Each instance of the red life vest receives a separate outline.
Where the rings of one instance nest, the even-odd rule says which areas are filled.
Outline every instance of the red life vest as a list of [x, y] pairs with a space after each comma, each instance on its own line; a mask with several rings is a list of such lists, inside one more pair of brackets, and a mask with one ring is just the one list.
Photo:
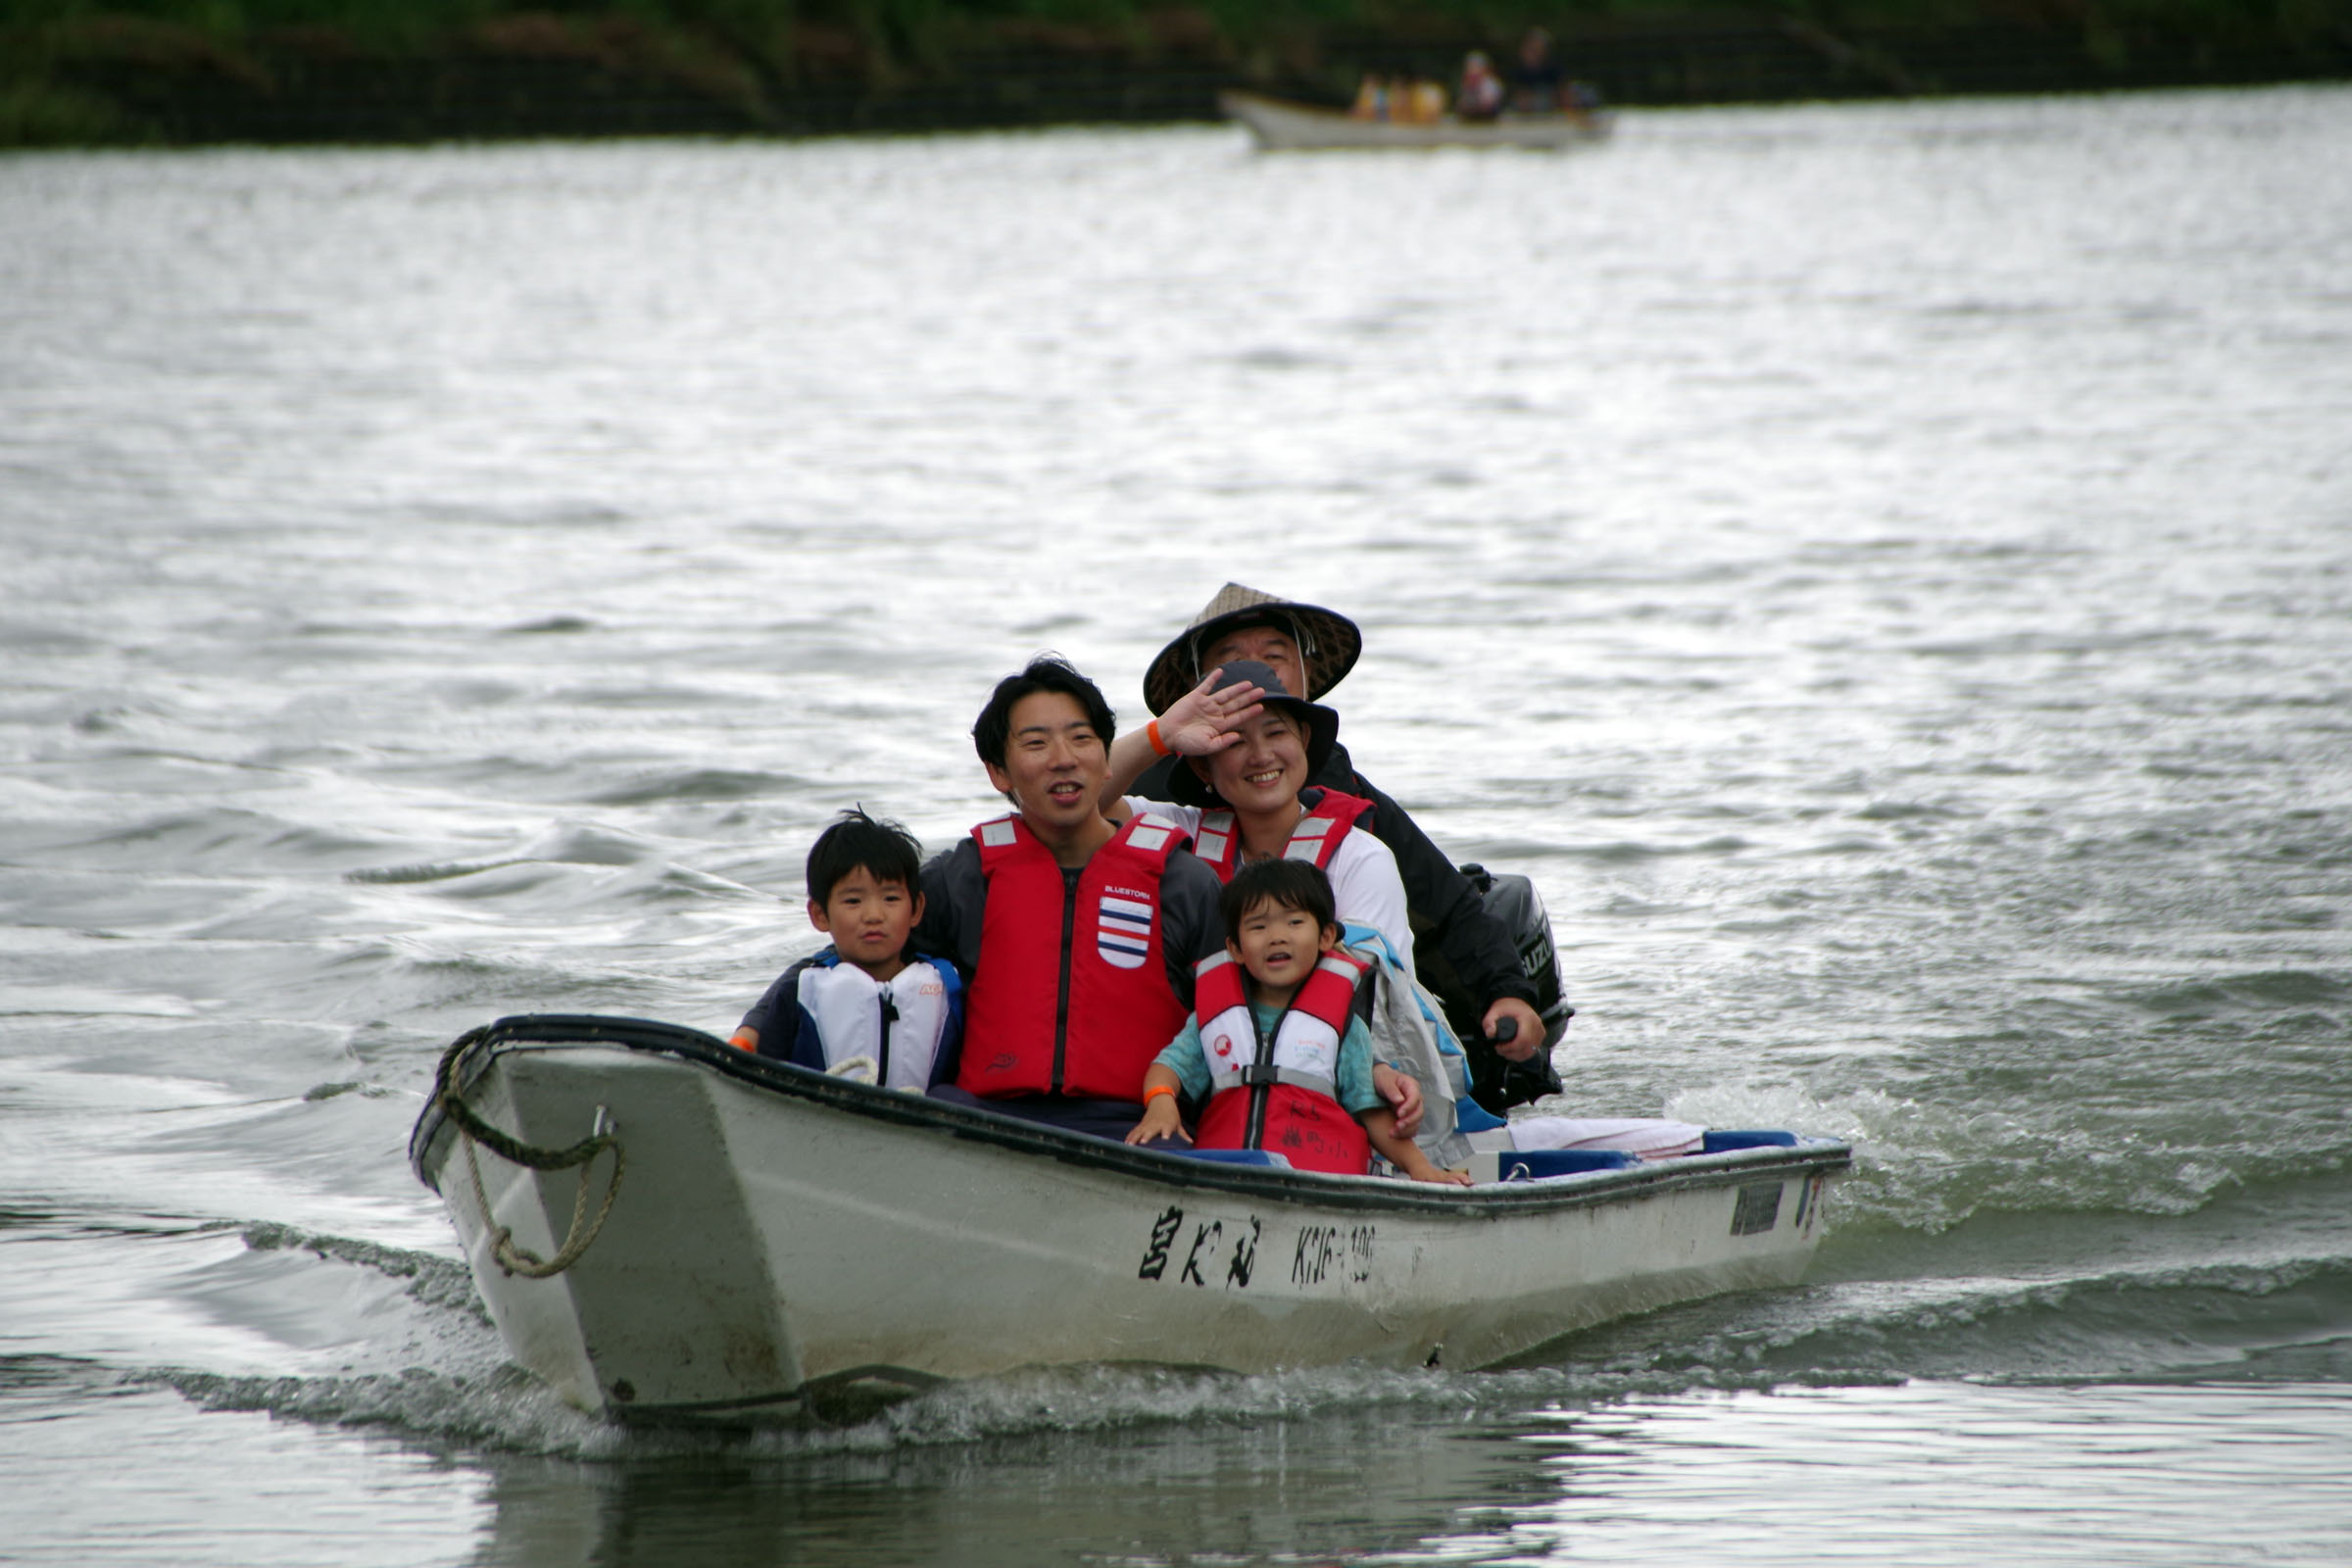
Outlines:
[[957, 1086], [981, 1098], [1044, 1092], [1134, 1102], [1152, 1058], [1182, 1030], [1188, 1011], [1169, 984], [1163, 954], [1164, 920], [1158, 898], [1167, 858], [1185, 843], [1180, 831], [1160, 819], [1139, 815], [1128, 822], [1080, 869], [1073, 889], [1053, 854], [1014, 814], [979, 824], [973, 831], [986, 887], [977, 969], [969, 987]]
[[[1294, 828], [1284, 854], [1286, 858], [1311, 860], [1326, 871], [1339, 846], [1355, 822], [1373, 808], [1371, 801], [1333, 790], [1323, 789], [1312, 791], [1320, 795]], [[1236, 813], [1227, 808], [1204, 810], [1195, 840], [1194, 853], [1215, 870], [1221, 881], [1229, 882], [1240, 864], [1241, 850]], [[1302, 802], [1311, 791], [1301, 791]]]
[[1370, 1145], [1364, 1129], [1337, 1101], [1340, 1044], [1348, 1027], [1356, 985], [1368, 965], [1345, 952], [1326, 953], [1278, 1019], [1270, 1040], [1261, 1037], [1248, 1001], [1246, 972], [1227, 953], [1203, 959], [1197, 968], [1195, 1012], [1211, 1078], [1210, 1098], [1200, 1116], [1196, 1138], [1197, 1148], [1259, 1149], [1285, 1154], [1296, 1168], [1357, 1175], [1369, 1170]]

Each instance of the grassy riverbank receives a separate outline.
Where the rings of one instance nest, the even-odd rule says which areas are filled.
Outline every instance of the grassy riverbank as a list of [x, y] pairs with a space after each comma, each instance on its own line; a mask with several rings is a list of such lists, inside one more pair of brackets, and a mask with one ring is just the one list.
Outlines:
[[1183, 6], [1120, 0], [0, 0], [0, 145], [416, 139], [457, 136], [822, 132], [1209, 117], [1218, 88], [1243, 84], [1307, 98], [1342, 99], [1364, 71], [1450, 76], [1467, 47], [1505, 48], [1531, 24], [1550, 28], [1571, 71], [1619, 103], [1667, 103], [2233, 82], [2352, 75], [2352, 0], [1769, 0], [1706, 7], [1680, 0], [1592, 0], [1574, 5], [1507, 0], [1207, 0]]

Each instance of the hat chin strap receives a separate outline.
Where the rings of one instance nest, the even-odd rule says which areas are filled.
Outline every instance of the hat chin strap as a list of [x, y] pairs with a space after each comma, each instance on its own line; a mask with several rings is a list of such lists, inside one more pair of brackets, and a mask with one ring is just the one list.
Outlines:
[[[1294, 617], [1278, 612], [1268, 611], [1262, 622], [1244, 621], [1242, 625], [1268, 624], [1278, 620], [1282, 623], [1273, 629], [1286, 627], [1300, 656], [1302, 684], [1310, 684], [1311, 664], [1318, 653], [1317, 646]], [[1190, 644], [1192, 681], [1196, 686], [1207, 673], [1201, 666], [1200, 635], [1195, 634]], [[1306, 692], [1293, 694], [1303, 700], [1310, 700]]]

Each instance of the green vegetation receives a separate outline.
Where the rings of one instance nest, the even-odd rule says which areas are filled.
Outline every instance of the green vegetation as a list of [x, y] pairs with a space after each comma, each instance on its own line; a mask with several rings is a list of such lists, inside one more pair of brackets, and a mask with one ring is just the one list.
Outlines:
[[[2352, 74], [2351, 0], [0, 0], [0, 146], [103, 142], [716, 129], [744, 130], [1000, 122], [1087, 117], [1172, 118], [1208, 108], [1207, 75], [1318, 96], [1345, 95], [1359, 70], [1442, 62], [1466, 41], [1504, 44], [1533, 24], [1552, 27], [1580, 62], [1613, 41], [1625, 61], [1610, 90], [1638, 102], [1919, 90], [2028, 88]], [[912, 93], [962, 97], [929, 120], [906, 118]], [[1803, 55], [1816, 74], [1739, 58], [1778, 52]], [[1124, 99], [1112, 101], [1099, 83], [1122, 72]], [[1091, 95], [1070, 88], [1091, 71]]]
[[2323, 38], [2352, 25], [2352, 7], [2343, 0], [1198, 0], [1182, 6], [1146, 0], [0, 0], [0, 28], [19, 42], [46, 38], [86, 46], [101, 38], [135, 52], [163, 47], [173, 33], [233, 49], [261, 39], [304, 37], [370, 50], [422, 51], [524, 22], [569, 35], [662, 34], [709, 37], [787, 65], [808, 34], [823, 48], [841, 34], [881, 58], [916, 59], [996, 36], [1147, 46], [1172, 35], [1247, 49], [1304, 32], [1332, 29], [1401, 36], [1478, 33], [1506, 37], [1531, 24], [1709, 13], [1780, 14], [1832, 28], [1859, 25], [1938, 26], [1990, 19], [2115, 32], [2156, 29], [2183, 36]]
[[2297, 30], [2342, 26], [2352, 15], [2339, 0], [1761, 0], [1712, 6], [1678, 0], [1205, 0], [1179, 5], [1140, 0], [0, 0], [0, 27], [18, 30], [79, 24], [150, 24], [182, 28], [224, 42], [275, 31], [320, 29], [374, 46], [421, 46], [502, 19], [545, 16], [592, 25], [619, 22], [653, 29], [707, 30], [774, 44], [801, 27], [844, 28], [872, 39], [916, 40], [1002, 28], [1070, 29], [1142, 39], [1174, 24], [1191, 32], [1204, 27], [1243, 44], [1303, 27], [1410, 32], [1480, 30], [1505, 34], [1532, 24], [1558, 24], [1563, 19], [1721, 11], [1779, 11], [1830, 25], [1869, 23], [1936, 24], [1989, 16], [2132, 25], [2149, 22], [2218, 29]]
[[125, 117], [114, 103], [99, 95], [68, 85], [11, 73], [14, 79], [0, 80], [0, 148], [118, 144], [145, 139], [142, 126]]

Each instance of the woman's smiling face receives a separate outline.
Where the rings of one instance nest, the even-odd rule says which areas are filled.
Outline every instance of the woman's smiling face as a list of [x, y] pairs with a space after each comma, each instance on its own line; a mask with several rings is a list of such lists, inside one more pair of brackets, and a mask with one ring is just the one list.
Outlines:
[[1236, 812], [1257, 815], [1295, 805], [1300, 790], [1307, 784], [1306, 734], [1300, 718], [1283, 708], [1269, 705], [1257, 715], [1238, 726], [1242, 740], [1207, 759], [1207, 782]]

